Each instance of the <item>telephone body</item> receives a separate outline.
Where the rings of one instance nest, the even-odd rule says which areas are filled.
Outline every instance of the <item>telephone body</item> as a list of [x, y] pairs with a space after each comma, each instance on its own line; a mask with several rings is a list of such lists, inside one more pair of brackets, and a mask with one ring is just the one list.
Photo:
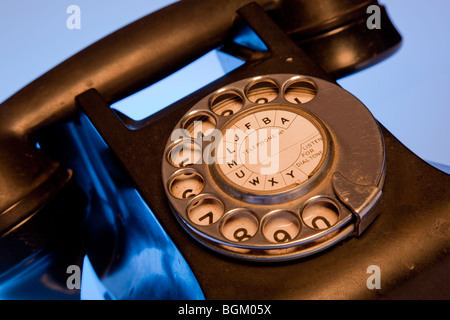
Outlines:
[[[127, 26], [80, 52], [17, 93], [1, 105], [1, 126], [2, 170], [1, 227], [0, 249], [4, 258], [1, 271], [6, 282], [29, 265], [51, 265], [52, 277], [48, 283], [66, 285], [68, 265], [82, 265], [86, 255], [108, 292], [103, 298], [132, 299], [355, 299], [448, 298], [448, 225], [450, 178], [415, 156], [382, 126], [359, 100], [336, 84], [337, 78], [373, 64], [393, 54], [402, 40], [383, 10], [383, 30], [369, 36], [363, 11], [372, 1], [321, 1], [337, 15], [328, 15], [307, 1], [219, 1], [212, 3], [192, 0], [179, 2]], [[112, 103], [144, 88], [218, 46], [224, 52], [240, 58], [246, 62], [214, 82], [145, 119], [136, 122], [111, 107]], [[383, 277], [383, 287], [374, 290], [367, 287], [368, 267], [379, 266]], [[342, 43], [361, 53], [355, 61], [343, 63], [338, 54]], [[150, 277], [156, 256], [160, 264], [154, 278]], [[79, 291], [64, 290], [68, 297], [78, 298]], [[77, 81], [64, 75], [77, 70]], [[360, 36], [353, 43], [348, 40], [351, 34]], [[366, 42], [378, 44], [367, 50]]]

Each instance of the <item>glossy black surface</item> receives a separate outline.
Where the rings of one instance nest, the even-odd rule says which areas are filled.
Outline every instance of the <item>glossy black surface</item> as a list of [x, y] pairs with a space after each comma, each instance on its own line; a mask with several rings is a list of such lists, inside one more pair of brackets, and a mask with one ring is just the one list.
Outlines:
[[[106, 183], [93, 186], [90, 181], [97, 174], [79, 167], [78, 179], [87, 173], [87, 181], [79, 181], [85, 194], [92, 197], [90, 205], [98, 215], [88, 217], [88, 233], [78, 233], [73, 247], [60, 242], [68, 258], [42, 272], [51, 272], [57, 265], [78, 264], [85, 254], [89, 255], [99, 275], [115, 298], [200, 298], [217, 299], [412, 298], [448, 298], [448, 257], [449, 176], [431, 167], [410, 152], [384, 129], [387, 163], [386, 183], [380, 209], [380, 216], [362, 237], [351, 240], [316, 257], [289, 263], [264, 265], [240, 262], [222, 257], [200, 246], [184, 232], [171, 213], [161, 185], [160, 166], [165, 143], [174, 125], [190, 106], [207, 92], [232, 81], [261, 74], [287, 72], [313, 75], [334, 82], [335, 78], [376, 62], [394, 52], [400, 40], [397, 32], [383, 19], [388, 38], [371, 34], [375, 48], [365, 51], [369, 35], [361, 27], [363, 21], [361, 11], [355, 10], [356, 1], [334, 2], [337, 6], [325, 6], [338, 12], [334, 22], [325, 12], [316, 12], [326, 28], [301, 28], [290, 20], [285, 21], [288, 34], [312, 56], [308, 57], [256, 6], [248, 6], [239, 12], [240, 16], [266, 43], [268, 51], [263, 53], [238, 46], [228, 47], [234, 31], [235, 12], [249, 1], [222, 1], [221, 10], [217, 10], [216, 3], [192, 0], [169, 7], [118, 31], [63, 63], [4, 102], [0, 108], [0, 187], [0, 210], [3, 214], [23, 199], [31, 195], [29, 215], [56, 199], [67, 179], [65, 167], [58, 164], [58, 157], [35, 147], [36, 139], [49, 127], [61, 122], [78, 118], [75, 96], [81, 110], [87, 115], [135, 184], [131, 187], [127, 176], [123, 181], [121, 173], [111, 185], [108, 176], [116, 171], [98, 158], [97, 170], [105, 170]], [[246, 58], [247, 64], [213, 83], [154, 115], [137, 123], [116, 114], [110, 109], [110, 104], [162, 78], [225, 41], [225, 50]], [[293, 1], [259, 1], [279, 23], [282, 12], [297, 12]], [[31, 264], [55, 260], [34, 256], [46, 243], [18, 237], [34, 247], [29, 253], [5, 262], [4, 270], [31, 254]], [[378, 264], [383, 270], [382, 290], [367, 290], [367, 267]], [[337, 64], [337, 48], [353, 48], [363, 60], [344, 65]], [[133, 192], [136, 187], [150, 208], [123, 207], [121, 201], [126, 198], [125, 203], [139, 202], [140, 197]], [[83, 207], [74, 206], [64, 220], [73, 222], [85, 213]], [[8, 231], [24, 216], [18, 215], [1, 227]], [[59, 288], [64, 288], [65, 269], [57, 268]], [[161, 294], [151, 290], [163, 283], [173, 288], [165, 287]], [[45, 187], [45, 182], [55, 177], [54, 190]], [[173, 33], [173, 23], [189, 26]], [[159, 223], [168, 235], [161, 243]], [[8, 244], [2, 248], [9, 253], [16, 248]], [[153, 221], [145, 212], [153, 212], [158, 221]], [[367, 1], [360, 1], [360, 9], [367, 5]], [[80, 161], [86, 165], [92, 161], [87, 158]], [[72, 202], [84, 198], [72, 195]], [[120, 188], [123, 198], [115, 196]], [[33, 228], [34, 233], [40, 235], [40, 229]], [[81, 140], [88, 145], [89, 136]], [[180, 249], [182, 257], [170, 241]], [[93, 152], [94, 159], [102, 154]], [[340, 32], [329, 32], [333, 27]], [[201, 294], [195, 279], [200, 283]], [[20, 296], [16, 291], [11, 297]], [[76, 130], [69, 135], [77, 136]]]

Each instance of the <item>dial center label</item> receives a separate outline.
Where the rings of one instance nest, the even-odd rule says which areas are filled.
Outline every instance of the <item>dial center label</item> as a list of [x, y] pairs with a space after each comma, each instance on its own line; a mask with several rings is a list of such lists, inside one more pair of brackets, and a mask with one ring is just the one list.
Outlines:
[[226, 125], [223, 131], [224, 138], [217, 148], [223, 153], [217, 167], [228, 180], [242, 188], [249, 189], [253, 191], [275, 191], [287, 188], [293, 188], [307, 180], [320, 163], [324, 154], [324, 142], [320, 131], [313, 123], [298, 111], [290, 110], [283, 108], [273, 107], [247, 114]]

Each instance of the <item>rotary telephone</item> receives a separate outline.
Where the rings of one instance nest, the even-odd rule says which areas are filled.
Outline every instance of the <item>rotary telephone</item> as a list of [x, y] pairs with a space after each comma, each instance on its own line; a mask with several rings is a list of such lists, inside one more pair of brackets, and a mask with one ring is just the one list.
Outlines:
[[[46, 281], [40, 282], [49, 298], [79, 298], [80, 290], [67, 289], [67, 266], [81, 266], [88, 256], [100, 282], [108, 289], [103, 298], [132, 299], [343, 299], [448, 298], [449, 237], [448, 232], [450, 177], [416, 157], [382, 126], [358, 99], [337, 84], [336, 79], [377, 63], [395, 52], [401, 39], [383, 7], [375, 1], [236, 0], [219, 2], [189, 0], [175, 3], [126, 26], [76, 54], [3, 102], [0, 108], [0, 189], [0, 281], [11, 284], [26, 273], [23, 290], [4, 289], [14, 298], [33, 297], [26, 288], [32, 282], [33, 272]], [[243, 60], [244, 64], [197, 91], [145, 119], [136, 121], [113, 109], [110, 105], [164, 78], [215, 48]], [[370, 30], [367, 26], [367, 6], [380, 7], [383, 28]], [[379, 288], [368, 288], [368, 267], [378, 267], [382, 281]]]

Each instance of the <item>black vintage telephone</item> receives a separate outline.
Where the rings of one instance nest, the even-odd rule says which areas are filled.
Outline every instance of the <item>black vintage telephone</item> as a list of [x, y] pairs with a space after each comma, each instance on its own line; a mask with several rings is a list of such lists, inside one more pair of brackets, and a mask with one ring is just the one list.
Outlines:
[[[382, 9], [383, 29], [369, 30], [366, 25], [368, 5], [384, 8], [375, 1], [292, 0], [272, 1], [187, 1], [178, 2], [127, 26], [73, 56], [5, 101], [0, 108], [0, 254], [0, 274], [7, 280], [26, 265], [39, 264], [43, 250], [54, 257], [52, 286], [65, 289], [68, 265], [79, 265], [87, 253], [99, 277], [109, 284], [110, 297], [123, 298], [292, 299], [448, 298], [450, 178], [415, 156], [373, 118], [361, 102], [336, 84], [336, 79], [380, 61], [393, 53], [402, 40]], [[246, 63], [209, 85], [139, 122], [111, 109], [111, 104], [165, 77], [218, 46], [224, 52], [243, 59]], [[168, 239], [155, 236], [150, 229], [160, 225], [182, 255], [169, 246], [159, 252], [173, 286], [155, 295], [142, 268], [151, 267], [155, 254], [146, 260], [143, 256]], [[368, 288], [368, 267], [377, 265], [383, 280], [380, 288]], [[343, 51], [356, 53], [353, 59], [341, 59]], [[172, 268], [183, 259], [190, 268]], [[255, 48], [255, 34], [266, 48]], [[61, 147], [71, 144], [71, 151], [61, 152]], [[140, 196], [151, 211], [138, 204]], [[114, 195], [118, 189], [126, 196]]]

